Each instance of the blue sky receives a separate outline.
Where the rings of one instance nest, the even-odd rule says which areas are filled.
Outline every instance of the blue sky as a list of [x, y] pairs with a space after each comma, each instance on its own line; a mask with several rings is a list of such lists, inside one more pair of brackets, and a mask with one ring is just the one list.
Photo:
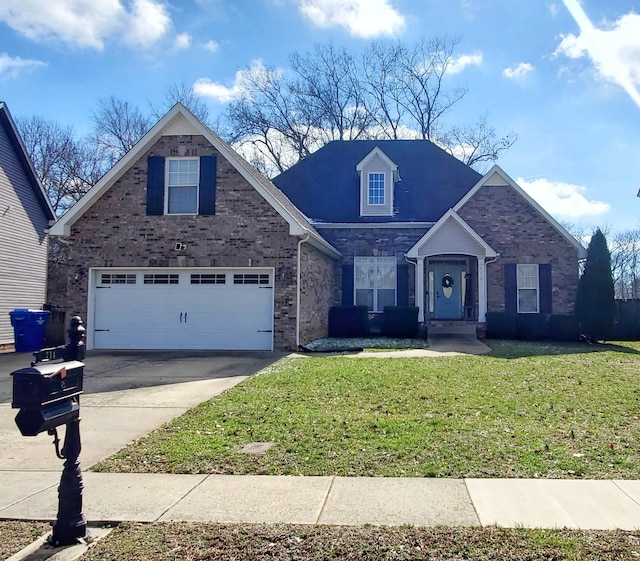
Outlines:
[[214, 119], [242, 86], [242, 68], [260, 64], [287, 69], [289, 53], [312, 50], [314, 44], [332, 42], [355, 52], [363, 50], [373, 38], [396, 38], [410, 44], [422, 38], [459, 37], [454, 70], [446, 79], [449, 85], [466, 87], [470, 91], [451, 114], [451, 121], [471, 123], [484, 114], [500, 135], [516, 131], [519, 140], [497, 163], [559, 220], [587, 227], [600, 226], [616, 231], [640, 227], [640, 90], [640, 3], [633, 0], [104, 0], [3, 0], [0, 6], [0, 99], [7, 103], [14, 117], [38, 115], [72, 126], [80, 134], [89, 134], [98, 98], [114, 95], [144, 108], [161, 105], [167, 88], [176, 82], [196, 87]]

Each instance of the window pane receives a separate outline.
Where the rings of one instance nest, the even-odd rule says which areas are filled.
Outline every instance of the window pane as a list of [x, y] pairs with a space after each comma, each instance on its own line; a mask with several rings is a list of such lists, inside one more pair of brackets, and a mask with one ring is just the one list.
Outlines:
[[538, 291], [535, 289], [518, 289], [518, 313], [538, 313], [537, 293]]
[[374, 288], [375, 274], [375, 265], [367, 264], [358, 264], [356, 261], [355, 270], [355, 280], [354, 280], [356, 288]]
[[198, 160], [190, 159], [177, 159], [175, 160], [169, 160], [169, 171], [168, 184], [171, 186], [197, 186], [198, 182]]
[[396, 285], [396, 269], [395, 264], [391, 265], [379, 265], [378, 269], [377, 288], [395, 289]]
[[357, 289], [356, 292], [356, 302], [355, 300], [356, 305], [367, 306], [367, 310], [373, 310], [373, 290]]
[[169, 187], [168, 208], [168, 214], [195, 214], [197, 211], [197, 187]]
[[383, 312], [385, 306], [395, 306], [395, 289], [382, 289], [377, 292], [377, 311]]
[[518, 265], [518, 288], [538, 288], [538, 266], [534, 264], [535, 265]]
[[384, 195], [385, 188], [384, 187], [384, 173], [369, 173], [369, 190], [368, 205], [381, 205], [385, 204]]
[[429, 307], [429, 312], [433, 314], [435, 307], [435, 286], [434, 271], [429, 270], [428, 275], [428, 285]]

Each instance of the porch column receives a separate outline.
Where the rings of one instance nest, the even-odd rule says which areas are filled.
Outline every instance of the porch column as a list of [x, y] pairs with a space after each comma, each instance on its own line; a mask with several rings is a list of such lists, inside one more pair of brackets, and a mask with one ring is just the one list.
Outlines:
[[486, 322], [487, 302], [487, 290], [486, 267], [486, 261], [484, 257], [478, 257], [478, 322]]
[[423, 323], [425, 319], [424, 306], [424, 258], [418, 257], [416, 261], [415, 274], [416, 274], [415, 281], [415, 305], [419, 308], [418, 321], [419, 323]]

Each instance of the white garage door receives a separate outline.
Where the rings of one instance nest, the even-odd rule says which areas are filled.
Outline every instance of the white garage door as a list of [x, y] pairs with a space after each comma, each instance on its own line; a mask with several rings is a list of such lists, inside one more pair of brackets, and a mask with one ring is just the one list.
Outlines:
[[93, 308], [93, 349], [198, 349], [221, 350], [272, 350], [273, 338], [273, 270], [263, 269], [195, 269], [191, 270], [153, 269], [102, 269], [94, 271]]

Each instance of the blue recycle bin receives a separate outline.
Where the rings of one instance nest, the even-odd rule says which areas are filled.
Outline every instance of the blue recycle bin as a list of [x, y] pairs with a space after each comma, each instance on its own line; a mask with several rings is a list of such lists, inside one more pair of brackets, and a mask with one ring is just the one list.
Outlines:
[[50, 313], [49, 311], [22, 309], [15, 309], [9, 313], [14, 331], [14, 343], [16, 352], [30, 352], [39, 351], [42, 347], [45, 337], [45, 329]]

